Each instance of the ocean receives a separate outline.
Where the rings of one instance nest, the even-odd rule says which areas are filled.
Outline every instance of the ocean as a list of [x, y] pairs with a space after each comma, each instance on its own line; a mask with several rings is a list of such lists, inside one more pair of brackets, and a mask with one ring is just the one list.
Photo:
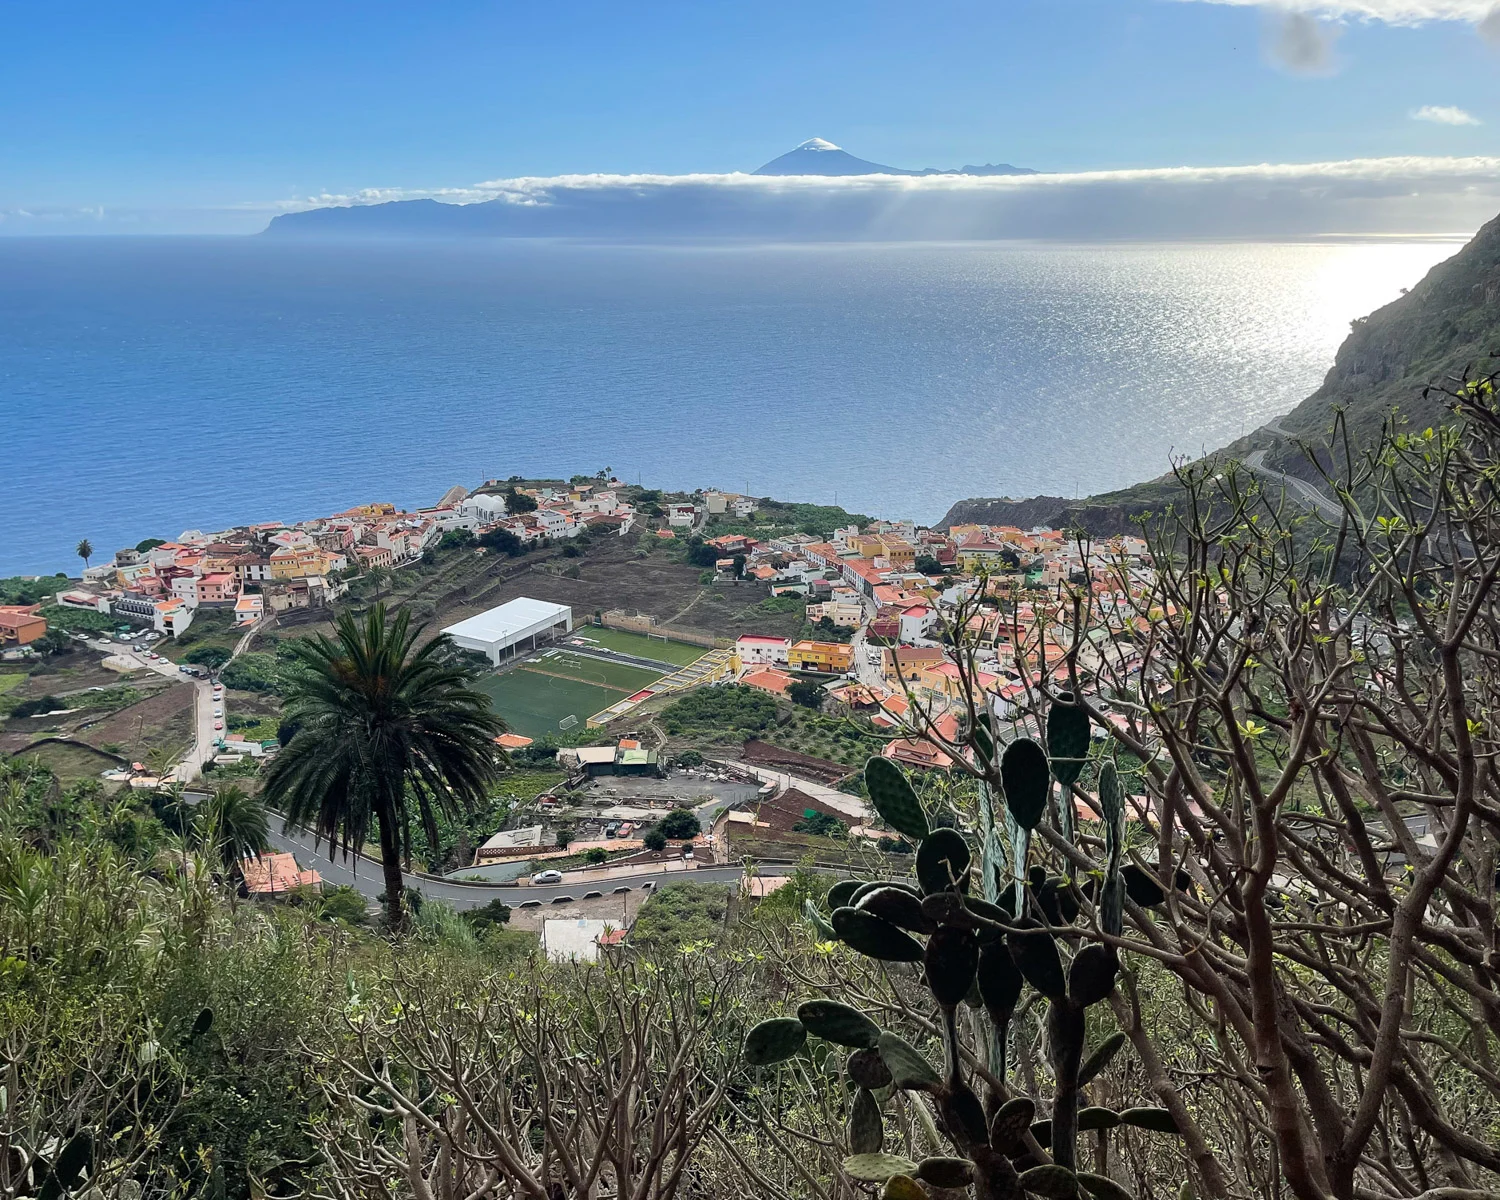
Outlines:
[[72, 548], [86, 536], [100, 557], [145, 538], [271, 519], [301, 519], [380, 499], [410, 507], [434, 503], [449, 486], [508, 476], [565, 476], [609, 467], [626, 480], [664, 488], [714, 487], [934, 522], [954, 500], [976, 495], [1091, 494], [1161, 474], [1171, 453], [1201, 454], [1289, 409], [1318, 385], [1352, 319], [1390, 301], [1458, 247], [1457, 242], [1399, 241], [1318, 244], [635, 246], [542, 242], [281, 243], [259, 238], [0, 239], [0, 576], [79, 568]]

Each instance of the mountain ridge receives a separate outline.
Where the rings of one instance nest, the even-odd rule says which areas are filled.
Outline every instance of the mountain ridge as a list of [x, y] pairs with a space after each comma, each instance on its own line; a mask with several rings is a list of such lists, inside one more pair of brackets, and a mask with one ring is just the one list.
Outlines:
[[969, 165], [956, 169], [925, 168], [916, 170], [889, 166], [858, 158], [831, 142], [815, 137], [803, 142], [792, 150], [761, 166], [751, 173], [760, 176], [811, 176], [834, 177], [881, 174], [898, 176], [967, 175], [985, 176], [1038, 174], [1036, 170], [1003, 163], [995, 164]]

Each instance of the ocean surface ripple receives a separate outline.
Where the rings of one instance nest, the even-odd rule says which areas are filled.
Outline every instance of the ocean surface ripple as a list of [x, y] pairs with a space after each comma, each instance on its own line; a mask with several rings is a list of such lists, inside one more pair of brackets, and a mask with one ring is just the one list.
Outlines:
[[281, 244], [259, 239], [0, 239], [0, 575], [78, 568], [71, 548], [86, 535], [102, 555], [144, 538], [268, 519], [301, 519], [372, 500], [431, 505], [450, 485], [503, 476], [589, 473], [606, 466], [649, 487], [719, 487], [933, 521], [955, 500], [971, 495], [1090, 494], [1161, 474], [1171, 452], [1202, 453], [1289, 409], [1318, 385], [1352, 319], [1388, 302], [1458, 247], [1446, 242], [1088, 246], [1028, 244], [648, 247], [535, 242]]

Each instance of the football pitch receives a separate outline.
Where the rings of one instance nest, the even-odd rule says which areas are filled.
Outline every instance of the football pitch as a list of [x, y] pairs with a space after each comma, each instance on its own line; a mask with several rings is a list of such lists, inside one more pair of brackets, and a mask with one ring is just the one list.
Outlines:
[[587, 718], [662, 677], [660, 673], [628, 665], [598, 660], [567, 649], [551, 648], [529, 657], [512, 670], [483, 678], [477, 686], [491, 697], [492, 706], [515, 733], [534, 738], [559, 732], [560, 723], [572, 716], [581, 725]]
[[603, 648], [681, 666], [689, 665], [708, 652], [705, 648], [678, 642], [673, 642], [632, 632], [584, 625], [576, 628], [570, 636], [594, 643]]

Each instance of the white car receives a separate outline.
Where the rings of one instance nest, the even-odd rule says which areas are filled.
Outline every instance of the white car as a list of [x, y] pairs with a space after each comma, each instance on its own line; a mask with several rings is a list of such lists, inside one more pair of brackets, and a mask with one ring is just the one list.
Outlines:
[[215, 707], [213, 710], [213, 716], [216, 718], [221, 718], [224, 716], [222, 707]]
[[531, 880], [533, 884], [552, 884], [561, 883], [563, 879], [562, 873], [557, 870], [544, 870], [533, 875]]

